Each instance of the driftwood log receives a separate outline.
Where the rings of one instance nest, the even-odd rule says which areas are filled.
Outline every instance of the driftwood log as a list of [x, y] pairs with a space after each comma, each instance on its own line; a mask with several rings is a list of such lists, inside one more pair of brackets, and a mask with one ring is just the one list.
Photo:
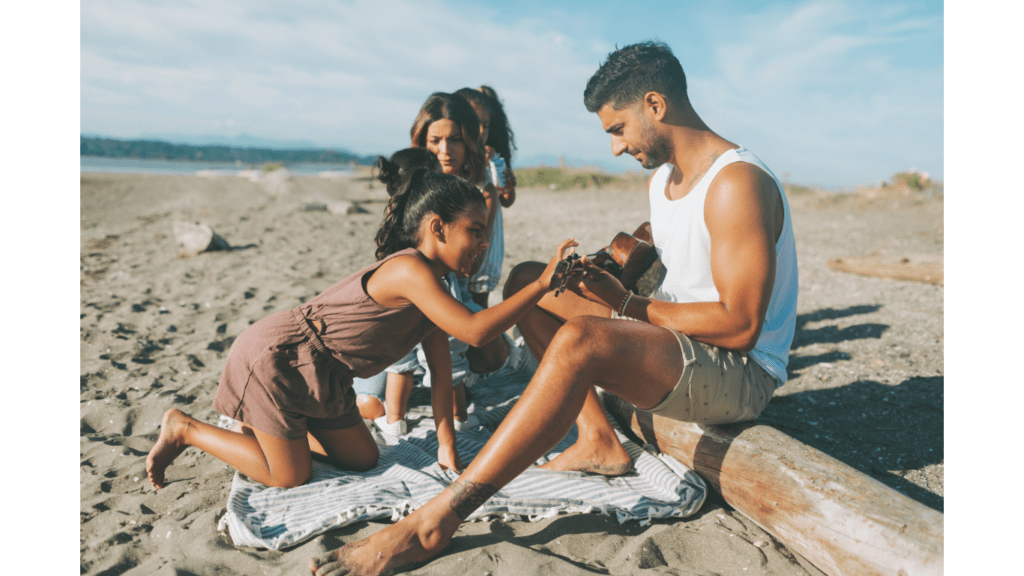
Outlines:
[[829, 575], [886, 575], [899, 576], [938, 575], [943, 573], [943, 514], [917, 502], [833, 458], [768, 426], [750, 423], [721, 426], [701, 426], [636, 411], [631, 404], [609, 393], [604, 394], [604, 404], [624, 429], [631, 429], [637, 436], [690, 467], [722, 495], [725, 501]]
[[891, 254], [879, 252], [866, 256], [854, 256], [830, 259], [826, 264], [831, 268], [840, 271], [892, 279], [928, 282], [943, 285], [944, 277], [943, 254]]

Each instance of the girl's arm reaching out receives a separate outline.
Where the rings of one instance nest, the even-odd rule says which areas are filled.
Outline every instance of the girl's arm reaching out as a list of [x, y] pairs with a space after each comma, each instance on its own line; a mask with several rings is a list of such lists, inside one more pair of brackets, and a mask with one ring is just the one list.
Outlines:
[[558, 260], [570, 254], [578, 244], [570, 238], [559, 245], [556, 257], [549, 262], [543, 274], [538, 279], [503, 302], [474, 314], [463, 304], [451, 296], [447, 288], [423, 259], [411, 256], [397, 257], [380, 267], [369, 280], [367, 287], [369, 294], [379, 303], [386, 306], [397, 306], [402, 300], [411, 302], [445, 333], [476, 347], [483, 346], [514, 325], [550, 290], [549, 285]]
[[442, 468], [462, 472], [464, 468], [457, 452], [454, 425], [454, 415], [452, 385], [452, 372], [451, 355], [447, 334], [441, 330], [434, 330], [422, 343], [431, 377], [431, 391], [432, 407], [439, 446], [438, 453], [438, 463]]

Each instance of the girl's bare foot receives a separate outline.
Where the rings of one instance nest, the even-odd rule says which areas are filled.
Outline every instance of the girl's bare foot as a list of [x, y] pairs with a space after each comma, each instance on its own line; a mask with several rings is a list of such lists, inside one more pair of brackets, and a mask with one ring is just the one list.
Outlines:
[[558, 456], [540, 467], [542, 469], [562, 471], [576, 471], [600, 474], [607, 476], [619, 476], [629, 473], [632, 469], [632, 461], [624, 447], [617, 440], [613, 443], [594, 443], [578, 441]]
[[164, 487], [164, 472], [174, 459], [184, 451], [187, 446], [184, 442], [184, 434], [192, 420], [189, 416], [176, 409], [170, 409], [164, 414], [161, 426], [160, 436], [148, 455], [146, 464], [147, 474], [152, 485], [158, 489]]

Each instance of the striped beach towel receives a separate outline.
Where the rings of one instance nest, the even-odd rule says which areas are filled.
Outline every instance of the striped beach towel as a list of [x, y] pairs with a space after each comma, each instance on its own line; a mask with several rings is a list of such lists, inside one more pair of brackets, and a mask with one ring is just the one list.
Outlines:
[[[329, 530], [362, 521], [384, 519], [399, 520], [441, 492], [458, 477], [456, 473], [442, 470], [435, 460], [438, 446], [432, 420], [425, 418], [405, 436], [384, 436], [379, 466], [364, 473], [342, 471], [330, 465], [314, 461], [312, 478], [304, 485], [289, 489], [271, 488], [234, 474], [226, 512], [218, 524], [221, 531], [227, 529], [235, 545], [276, 550], [293, 546]], [[633, 473], [613, 478], [576, 472], [559, 472], [530, 468], [502, 489], [467, 519], [472, 521], [496, 518], [505, 520], [546, 518], [562, 513], [599, 513], [615, 517], [618, 521], [639, 520], [643, 525], [656, 518], [686, 517], [700, 509], [708, 489], [700, 477], [672, 457], [657, 453], [653, 446], [640, 447], [616, 429], [619, 438], [635, 463]], [[473, 459], [511, 408], [514, 398], [476, 415], [482, 426], [457, 432], [457, 448], [464, 463]], [[539, 463], [556, 456], [576, 441], [576, 425]]]

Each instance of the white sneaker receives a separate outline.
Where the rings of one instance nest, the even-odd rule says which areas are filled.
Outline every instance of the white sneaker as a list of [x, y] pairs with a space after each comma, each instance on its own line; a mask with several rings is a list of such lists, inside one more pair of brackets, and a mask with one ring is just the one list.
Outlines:
[[407, 424], [404, 419], [391, 423], [387, 423], [387, 416], [385, 415], [374, 420], [374, 424], [381, 430], [381, 432], [395, 436], [407, 434]]
[[465, 422], [462, 422], [456, 419], [454, 421], [454, 429], [458, 431], [466, 429], [472, 429], [480, 427], [481, 425], [478, 418], [474, 415], [470, 414]]

